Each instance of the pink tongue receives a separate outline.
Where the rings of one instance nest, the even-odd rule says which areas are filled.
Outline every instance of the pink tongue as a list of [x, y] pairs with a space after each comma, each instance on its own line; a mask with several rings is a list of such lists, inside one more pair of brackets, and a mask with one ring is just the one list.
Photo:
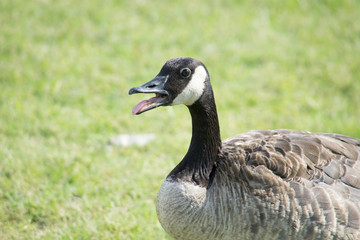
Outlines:
[[154, 97], [147, 100], [144, 100], [140, 102], [133, 108], [132, 113], [134, 115], [138, 114], [140, 112], [144, 109], [152, 104], [158, 100], [162, 98], [156, 97]]
[[143, 108], [145, 106], [149, 103], [149, 100], [144, 100], [140, 102], [133, 108], [132, 113], [134, 115], [135, 115], [140, 112]]

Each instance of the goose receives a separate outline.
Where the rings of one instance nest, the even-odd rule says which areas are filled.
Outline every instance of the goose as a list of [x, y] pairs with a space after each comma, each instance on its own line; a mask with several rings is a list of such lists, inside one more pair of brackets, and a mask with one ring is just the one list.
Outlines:
[[189, 149], [181, 161], [169, 174], [160, 187], [156, 201], [156, 210], [159, 222], [164, 229], [172, 238], [180, 240], [245, 239], [259, 239], [263, 240], [278, 239], [360, 239], [360, 140], [355, 138], [338, 134], [308, 132], [282, 129], [276, 130], [255, 130], [237, 135], [221, 141], [218, 117], [208, 70], [201, 61], [188, 57], [179, 57], [168, 60], [154, 79], [141, 86], [130, 89], [129, 94], [142, 93], [152, 93], [156, 96], [140, 102], [133, 108], [132, 113], [137, 115], [160, 106], [186, 105], [190, 111], [192, 122], [192, 135]]

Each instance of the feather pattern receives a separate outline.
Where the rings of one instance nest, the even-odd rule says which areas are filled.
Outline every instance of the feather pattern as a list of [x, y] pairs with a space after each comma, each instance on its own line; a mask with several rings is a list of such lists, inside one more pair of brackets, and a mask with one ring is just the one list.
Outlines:
[[316, 239], [360, 239], [360, 188], [359, 184], [360, 174], [360, 140], [336, 134], [321, 134], [295, 131], [291, 130], [268, 130], [266, 131], [253, 131], [232, 137], [223, 141], [221, 150], [215, 163], [216, 171], [212, 185], [209, 189], [186, 182], [179, 182], [168, 177], [160, 189], [157, 202], [159, 218], [164, 228], [176, 239]]

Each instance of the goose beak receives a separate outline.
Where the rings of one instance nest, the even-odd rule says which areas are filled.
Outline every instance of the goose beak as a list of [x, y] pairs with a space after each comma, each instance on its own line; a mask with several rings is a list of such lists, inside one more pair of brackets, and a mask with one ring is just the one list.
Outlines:
[[131, 88], [129, 91], [130, 95], [138, 93], [155, 93], [156, 96], [147, 100], [142, 101], [137, 104], [132, 110], [132, 114], [137, 115], [157, 107], [162, 106], [168, 103], [169, 101], [169, 96], [168, 92], [164, 89], [164, 86], [168, 77], [169, 76], [156, 76], [154, 79], [143, 85], [138, 87]]

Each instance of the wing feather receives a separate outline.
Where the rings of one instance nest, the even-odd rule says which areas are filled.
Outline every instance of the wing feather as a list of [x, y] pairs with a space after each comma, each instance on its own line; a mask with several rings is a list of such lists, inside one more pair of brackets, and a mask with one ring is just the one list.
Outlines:
[[[316, 133], [302, 132], [290, 130], [269, 130], [265, 131], [253, 131], [230, 138], [223, 141], [222, 151], [217, 162], [218, 167], [223, 173], [227, 172], [236, 165], [236, 171], [232, 171], [232, 176], [237, 174], [236, 181], [245, 181], [253, 193], [266, 192], [259, 189], [270, 189], [274, 192], [287, 194], [297, 205], [301, 210], [297, 213], [302, 223], [299, 227], [308, 226], [303, 234], [315, 234], [317, 228], [321, 226], [331, 232], [350, 234], [357, 233], [353, 236], [360, 236], [360, 140], [337, 134]], [[278, 201], [282, 201], [280, 196]], [[296, 215], [291, 211], [291, 215]]]

